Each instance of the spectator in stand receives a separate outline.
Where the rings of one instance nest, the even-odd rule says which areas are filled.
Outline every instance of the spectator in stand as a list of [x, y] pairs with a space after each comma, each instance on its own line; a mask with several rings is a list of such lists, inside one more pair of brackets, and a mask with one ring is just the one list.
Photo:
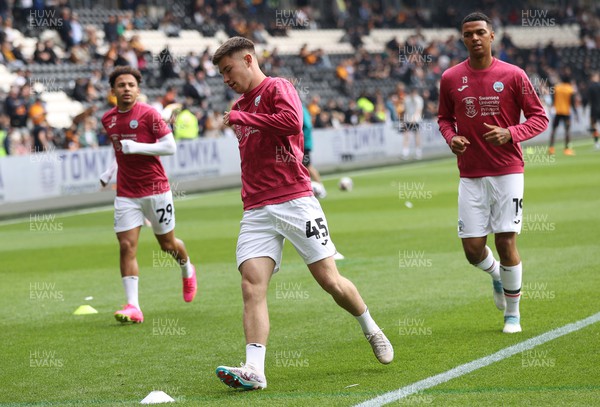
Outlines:
[[78, 14], [72, 11], [71, 16], [71, 37], [74, 45], [78, 45], [82, 43], [84, 38], [84, 29], [79, 20]]
[[268, 33], [265, 28], [264, 24], [256, 21], [251, 21], [248, 28], [248, 32], [251, 40], [256, 43], [261, 44], [267, 44], [267, 39]]
[[340, 80], [340, 89], [347, 95], [349, 95], [354, 81], [354, 66], [351, 58], [341, 60], [340, 64], [336, 68], [336, 75]]
[[[138, 70], [138, 57], [132, 46], [134, 44], [137, 46], [142, 46], [138, 38], [133, 39], [133, 42], [129, 41], [123, 37], [121, 37], [118, 42], [118, 57], [116, 63], [117, 66], [122, 65], [128, 65]], [[118, 60], [122, 58], [123, 61]]]
[[46, 108], [41, 100], [38, 96], [34, 103], [30, 106], [27, 114], [34, 129], [30, 132], [33, 139], [33, 152], [37, 152], [48, 151], [55, 147], [51, 139], [51, 132], [50, 127], [46, 121]]
[[160, 106], [155, 106], [155, 104], [152, 105], [160, 112], [170, 105], [177, 103], [177, 89], [173, 86], [168, 86], [165, 91], [165, 95], [159, 97], [157, 101]]
[[200, 55], [196, 52], [192, 50], [193, 51], [189, 51], [185, 58], [185, 64], [182, 68], [187, 72], [195, 72], [199, 69], [201, 69], [200, 66]]
[[10, 127], [18, 129], [27, 129], [28, 107], [19, 87], [12, 85], [5, 100], [4, 111], [10, 118]]
[[314, 65], [318, 67], [329, 69], [334, 67], [333, 66], [330, 59], [328, 55], [327, 56], [322, 48], [319, 48], [313, 52], [314, 58], [315, 56], [315, 61]]
[[172, 78], [179, 78], [179, 74], [178, 72], [180, 68], [175, 64], [175, 60], [167, 45], [160, 53], [158, 59], [159, 60], [161, 79], [166, 80]]
[[133, 19], [132, 24], [133, 22], [133, 29], [138, 30], [144, 30], [148, 28], [148, 22], [146, 12], [146, 10], [144, 6], [138, 6], [135, 10]]
[[214, 65], [212, 64], [211, 60], [212, 56], [210, 53], [208, 47], [203, 53], [201, 57], [200, 63], [201, 69], [205, 72], [206, 76], [211, 77], [215, 77], [218, 73], [218, 72]]
[[394, 96], [392, 99], [395, 110], [396, 115], [401, 122], [404, 120], [405, 108], [405, 102], [406, 94], [405, 89], [406, 87], [404, 83], [401, 82], [396, 85]]
[[10, 17], [8, 17], [3, 20], [2, 25], [0, 31], [4, 33], [5, 37], [5, 39], [11, 43], [14, 43], [21, 35], [18, 29], [13, 28], [13, 19]]
[[390, 75], [390, 64], [386, 62], [380, 54], [376, 54], [373, 60], [371, 65], [373, 69], [369, 69], [368, 77], [375, 79], [387, 79]]
[[210, 97], [212, 93], [209, 85], [206, 81], [205, 74], [203, 70], [198, 70], [195, 74], [192, 72], [188, 72], [186, 75], [186, 82], [183, 86], [182, 92], [184, 97], [189, 99], [194, 102], [198, 104], [204, 100]]
[[217, 110], [213, 110], [208, 112], [205, 124], [205, 128], [204, 137], [209, 138], [216, 138], [221, 137], [224, 133], [225, 129], [229, 129], [225, 125], [223, 119], [223, 115]]
[[299, 56], [305, 64], [309, 65], [313, 65], [316, 61], [316, 57], [314, 56], [312, 52], [309, 51], [307, 42], [306, 44], [305, 42], [301, 47], [299, 51]]
[[117, 41], [123, 29], [120, 25], [115, 15], [109, 15], [107, 22], [104, 23], [104, 41], [109, 44]]
[[344, 124], [353, 126], [359, 124], [362, 112], [361, 111], [354, 100], [350, 100], [348, 103], [348, 107], [344, 113]]
[[54, 143], [54, 135], [52, 129], [45, 120], [39, 124], [34, 127], [31, 133], [32, 137], [32, 148], [31, 152], [46, 152], [51, 151], [57, 147]]
[[5, 39], [1, 43], [0, 49], [1, 53], [0, 58], [5, 65], [10, 66], [25, 66], [28, 62], [22, 53], [20, 49], [21, 48], [20, 44], [12, 43]]
[[86, 65], [90, 62], [91, 58], [88, 52], [87, 53], [87, 48], [79, 44], [75, 44], [71, 47], [68, 59], [71, 63], [81, 65]]
[[91, 58], [95, 60], [101, 59], [105, 56], [98, 52], [98, 48], [100, 48], [97, 30], [94, 26], [87, 26], [85, 29], [85, 41], [82, 42]]
[[279, 51], [277, 47], [274, 47], [270, 52], [265, 49], [263, 53], [263, 64], [267, 67], [269, 72], [271, 76], [280, 76], [280, 69], [284, 66], [284, 62], [280, 55], [279, 56]]
[[28, 117], [31, 123], [34, 127], [39, 126], [46, 122], [46, 108], [44, 103], [39, 96], [35, 98], [34, 103], [29, 107], [28, 112]]
[[31, 105], [35, 102], [37, 98], [36, 95], [34, 95], [31, 82], [30, 83], [31, 79], [27, 79], [25, 83], [20, 87], [20, 93], [21, 97], [25, 103], [28, 112]]
[[316, 117], [315, 120], [314, 124], [314, 128], [328, 128], [333, 127], [332, 119], [331, 114], [327, 111], [324, 110], [319, 112]]
[[9, 139], [9, 147], [10, 155], [28, 155], [31, 151], [33, 147], [33, 142], [32, 138], [28, 129], [26, 128], [19, 129], [13, 128], [8, 135]]
[[318, 115], [321, 111], [320, 102], [320, 96], [318, 95], [313, 95], [308, 105], [307, 104], [307, 108], [311, 116], [313, 123]]
[[64, 7], [61, 11], [61, 24], [57, 28], [58, 33], [63, 44], [66, 50], [69, 51], [74, 44], [74, 42], [71, 20], [71, 11], [68, 7]]
[[124, 14], [120, 16], [121, 20], [120, 21], [124, 28], [124, 31], [130, 31], [134, 29], [133, 20], [134, 22], [134, 15], [133, 11], [129, 10], [126, 10]]
[[71, 97], [75, 100], [81, 102], [86, 102], [87, 98], [87, 93], [86, 91], [88, 80], [84, 78], [77, 78], [75, 81], [75, 85], [71, 94]]
[[366, 91], [362, 91], [360, 95], [356, 102], [357, 107], [362, 111], [362, 115], [360, 121], [363, 122], [369, 122], [373, 113], [375, 109], [375, 105], [371, 99], [370, 95], [368, 95]]
[[168, 37], [178, 37], [181, 30], [181, 28], [174, 15], [171, 11], [167, 11], [164, 15], [159, 24], [158, 29], [164, 33]]
[[86, 147], [97, 148], [99, 144], [97, 134], [98, 121], [96, 117], [91, 115], [84, 119], [82, 132], [80, 136], [80, 141], [81, 147]]
[[33, 56], [33, 62], [40, 64], [56, 64], [60, 63], [60, 61], [54, 50], [54, 41], [50, 38], [43, 41], [39, 40], [36, 44], [36, 47]]
[[194, 113], [189, 109], [187, 105], [183, 104], [181, 108], [178, 112], [175, 112], [176, 116], [173, 125], [173, 133], [176, 140], [191, 140], [195, 139], [199, 137], [199, 126], [198, 119]]

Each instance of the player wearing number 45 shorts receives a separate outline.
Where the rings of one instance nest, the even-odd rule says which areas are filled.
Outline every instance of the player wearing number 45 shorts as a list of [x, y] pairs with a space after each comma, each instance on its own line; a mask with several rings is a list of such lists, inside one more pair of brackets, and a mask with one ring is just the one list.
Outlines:
[[330, 294], [337, 303], [357, 319], [378, 360], [385, 364], [390, 363], [394, 356], [391, 344], [370, 315], [368, 309], [354, 284], [340, 275], [333, 257], [336, 251], [330, 235], [326, 219], [319, 203], [313, 195], [309, 174], [302, 162], [303, 157], [302, 108], [299, 96], [290, 81], [279, 78], [266, 77], [259, 67], [253, 42], [241, 37], [233, 37], [225, 42], [214, 54], [213, 59], [228, 86], [241, 95], [230, 111], [224, 113], [224, 123], [233, 129], [238, 139], [241, 159], [242, 195], [244, 210], [237, 246], [237, 266], [241, 276], [244, 307], [243, 320], [246, 343], [246, 360], [241, 367], [218, 366], [216, 375], [229, 387], [249, 390], [266, 388], [267, 384], [264, 367], [269, 325], [266, 296], [270, 278], [280, 268], [284, 240], [288, 239], [296, 249], [321, 287]]
[[[537, 135], [545, 130], [548, 124], [548, 119], [532, 85], [522, 69], [492, 57], [491, 45], [494, 40], [494, 33], [491, 20], [483, 13], [471, 13], [462, 21], [462, 39], [470, 55], [467, 60], [445, 71], [441, 78], [438, 121], [441, 132], [452, 151], [457, 157], [460, 179], [458, 195], [458, 233], [462, 241], [465, 254], [469, 262], [492, 276], [494, 300], [497, 308], [504, 311], [504, 333], [515, 333], [521, 331], [519, 304], [522, 278], [522, 266], [517, 247], [517, 234], [521, 232], [524, 182], [523, 177], [524, 165], [520, 143]], [[495, 233], [495, 244], [500, 260], [496, 260], [490, 248], [486, 244], [489, 233]], [[520, 124], [521, 112], [527, 120]]]
[[183, 242], [175, 237], [175, 213], [172, 195], [166, 175], [158, 156], [175, 154], [176, 145], [171, 131], [156, 110], [150, 106], [137, 101], [141, 76], [139, 71], [127, 66], [116, 68], [109, 77], [111, 92], [116, 96], [117, 106], [104, 114], [101, 122], [113, 144], [116, 160], [106, 172], [101, 175], [100, 182], [104, 187], [117, 171], [117, 195], [115, 199], [114, 227], [120, 247], [120, 269], [127, 302], [123, 308], [115, 312], [115, 318], [122, 323], [130, 322], [137, 323], [143, 322], [143, 317], [138, 298], [138, 265], [136, 257], [138, 240], [141, 227], [147, 219], [151, 224], [153, 231], [162, 250], [172, 256], [181, 268], [183, 284], [183, 297], [186, 302], [190, 302], [194, 299], [197, 288], [196, 271], [190, 260]]

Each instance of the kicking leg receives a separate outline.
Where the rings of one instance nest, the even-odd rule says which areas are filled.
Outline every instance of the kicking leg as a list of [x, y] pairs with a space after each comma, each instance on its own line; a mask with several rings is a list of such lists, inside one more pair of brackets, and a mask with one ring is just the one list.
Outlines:
[[354, 284], [351, 281], [340, 275], [333, 257], [329, 257], [308, 265], [309, 269], [316, 280], [323, 289], [330, 294], [338, 305], [356, 317], [367, 339], [370, 343], [377, 358], [381, 363], [388, 364], [393, 360], [394, 354], [392, 345], [372, 318], [367, 307]]

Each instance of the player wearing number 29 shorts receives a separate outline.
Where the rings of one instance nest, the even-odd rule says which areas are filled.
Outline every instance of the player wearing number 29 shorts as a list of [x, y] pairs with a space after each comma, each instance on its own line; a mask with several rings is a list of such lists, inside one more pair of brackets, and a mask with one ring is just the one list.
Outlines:
[[329, 293], [337, 303], [357, 319], [380, 362], [386, 364], [393, 360], [393, 348], [373, 319], [354, 284], [340, 275], [333, 257], [336, 252], [325, 217], [319, 203], [313, 195], [309, 174], [303, 163], [303, 111], [298, 93], [290, 82], [281, 78], [266, 77], [259, 67], [253, 42], [241, 37], [232, 37], [219, 47], [213, 57], [213, 63], [217, 66], [226, 84], [241, 96], [224, 115], [224, 123], [233, 129], [239, 142], [242, 186], [241, 193], [244, 209], [237, 246], [237, 266], [241, 275], [244, 307], [243, 320], [246, 342], [246, 360], [243, 367], [218, 366], [216, 374], [229, 387], [248, 389], [264, 389], [267, 385], [264, 367], [269, 325], [266, 296], [272, 274], [280, 268], [284, 241], [288, 239], [298, 252], [321, 287]]
[[[139, 304], [138, 291], [139, 270], [137, 260], [137, 245], [141, 227], [147, 218], [151, 224], [154, 234], [162, 250], [172, 256], [182, 272], [183, 288], [183, 297], [186, 302], [191, 302], [196, 294], [197, 284], [195, 269], [190, 260], [183, 242], [175, 237], [175, 213], [172, 195], [164, 169], [158, 156], [175, 154], [176, 145], [170, 129], [153, 107], [137, 101], [140, 92], [139, 87], [142, 78], [139, 71], [128, 66], [116, 68], [109, 77], [111, 92], [116, 96], [117, 106], [105, 113], [101, 121], [113, 144], [115, 155], [115, 161], [107, 171], [101, 175], [100, 182], [104, 187], [117, 171], [117, 195], [115, 199], [114, 227], [120, 247], [120, 271], [127, 301], [125, 306], [114, 314], [117, 321], [139, 323], [143, 322], [143, 315]], [[160, 256], [156, 256], [158, 265], [164, 264], [164, 259]]]
[[[524, 165], [520, 143], [533, 137], [544, 131], [548, 124], [548, 119], [533, 86], [522, 69], [494, 58], [490, 49], [495, 36], [491, 20], [484, 14], [475, 11], [462, 20], [462, 37], [469, 54], [469, 59], [446, 70], [441, 77], [438, 119], [440, 131], [457, 159], [460, 176], [458, 204], [458, 231], [466, 257], [470, 263], [490, 274], [492, 278], [494, 302], [497, 308], [504, 311], [504, 333], [521, 332], [519, 305], [522, 277], [522, 266], [517, 247], [517, 234], [521, 232], [524, 182], [523, 177]], [[495, 233], [495, 243], [500, 262], [496, 260], [490, 248], [486, 244], [489, 233]], [[527, 119], [521, 124], [521, 114]]]

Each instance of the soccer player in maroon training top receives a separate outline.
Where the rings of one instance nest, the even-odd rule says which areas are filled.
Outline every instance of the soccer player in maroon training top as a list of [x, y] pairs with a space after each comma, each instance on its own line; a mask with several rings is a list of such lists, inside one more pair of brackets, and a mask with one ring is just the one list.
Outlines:
[[217, 65], [225, 83], [241, 96], [234, 104], [231, 111], [224, 113], [224, 123], [232, 127], [238, 139], [241, 159], [242, 197], [244, 211], [237, 246], [237, 265], [241, 275], [244, 307], [243, 322], [246, 341], [246, 361], [242, 367], [219, 366], [216, 371], [218, 377], [230, 387], [246, 389], [264, 389], [267, 385], [264, 369], [266, 347], [269, 330], [269, 318], [266, 298], [269, 281], [280, 265], [284, 240], [288, 239], [296, 249], [321, 287], [331, 295], [337, 304], [356, 317], [378, 360], [385, 364], [390, 363], [394, 356], [391, 344], [371, 317], [365, 304], [353, 283], [339, 274], [333, 257], [336, 252], [321, 206], [313, 195], [309, 174], [303, 163], [303, 113], [300, 99], [293, 85], [285, 79], [266, 77], [259, 67], [253, 42], [241, 37], [232, 37], [219, 47], [213, 57], [213, 63]]
[[138, 265], [136, 257], [138, 238], [146, 217], [149, 221], [162, 250], [171, 254], [181, 267], [183, 282], [183, 297], [186, 302], [191, 302], [196, 294], [197, 286], [195, 269], [189, 259], [184, 243], [174, 236], [175, 216], [172, 194], [164, 169], [158, 156], [175, 154], [176, 146], [172, 132], [155, 109], [149, 105], [137, 101], [140, 91], [141, 73], [127, 65], [114, 69], [109, 78], [111, 89], [117, 100], [117, 106], [106, 112], [102, 118], [102, 123], [114, 146], [116, 162], [101, 178], [102, 185], [106, 185], [117, 168], [117, 195], [115, 199], [114, 227], [120, 247], [120, 269], [128, 305], [114, 313], [117, 321], [139, 323], [144, 322], [138, 299]]
[[[494, 297], [497, 308], [504, 311], [504, 333], [521, 332], [519, 305], [522, 276], [521, 260], [517, 248], [517, 234], [521, 231], [524, 182], [524, 163], [519, 142], [532, 138], [545, 130], [548, 124], [548, 119], [532, 85], [522, 69], [492, 57], [491, 47], [494, 37], [491, 20], [483, 13], [471, 13], [462, 21], [462, 37], [469, 54], [467, 60], [445, 71], [442, 76], [440, 88], [438, 124], [441, 132], [453, 153], [457, 155], [460, 177], [458, 210], [459, 214], [458, 231], [468, 261], [492, 276]], [[495, 233], [495, 244], [500, 260], [499, 264], [486, 242], [489, 233]], [[521, 111], [527, 120], [520, 124]]]

